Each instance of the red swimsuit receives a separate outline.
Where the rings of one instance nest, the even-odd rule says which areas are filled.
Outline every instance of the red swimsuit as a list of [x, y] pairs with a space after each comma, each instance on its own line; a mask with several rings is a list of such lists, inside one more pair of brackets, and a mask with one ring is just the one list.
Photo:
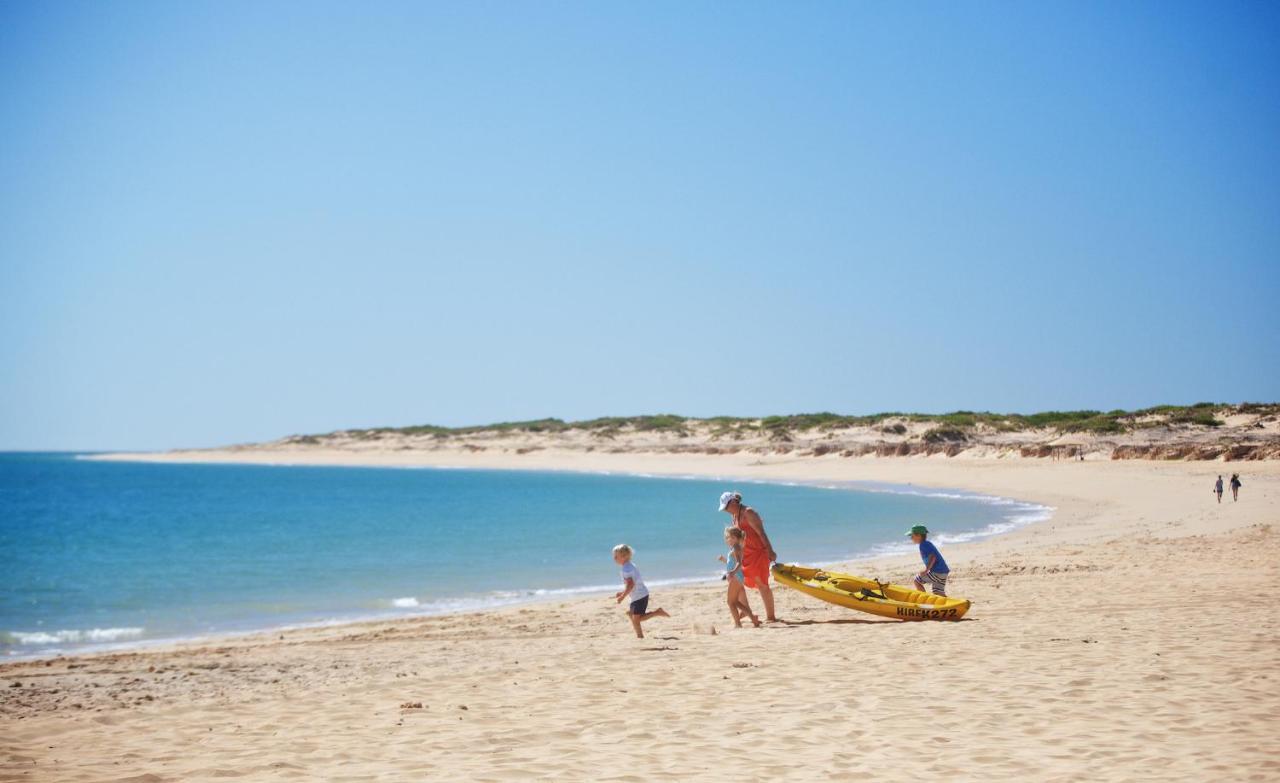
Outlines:
[[742, 507], [734, 518], [734, 525], [743, 531], [742, 568], [745, 586], [749, 588], [755, 588], [768, 585], [770, 570], [770, 556], [760, 536], [754, 528], [749, 525], [741, 524], [739, 520], [742, 513], [750, 509], [746, 507]]

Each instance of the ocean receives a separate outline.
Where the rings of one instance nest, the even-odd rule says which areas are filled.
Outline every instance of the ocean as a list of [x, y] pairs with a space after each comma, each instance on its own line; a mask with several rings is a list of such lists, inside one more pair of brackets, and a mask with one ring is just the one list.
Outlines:
[[736, 487], [762, 515], [780, 558], [786, 562], [825, 563], [906, 549], [903, 531], [912, 524], [927, 523], [941, 545], [1002, 532], [1046, 517], [1049, 509], [1015, 500], [909, 487], [858, 485], [823, 486], [601, 474], [488, 470], [159, 464], [95, 461], [64, 453], [0, 453], [0, 656], [28, 656], [345, 620], [463, 611], [616, 590], [617, 574], [609, 550], [623, 541], [636, 549], [635, 561], [655, 594], [668, 585], [715, 580], [727, 516], [715, 510], [719, 493]]

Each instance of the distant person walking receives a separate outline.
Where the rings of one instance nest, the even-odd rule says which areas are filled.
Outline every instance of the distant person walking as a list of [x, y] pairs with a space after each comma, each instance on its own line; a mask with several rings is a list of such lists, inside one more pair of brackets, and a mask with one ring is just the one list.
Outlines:
[[1224, 490], [1224, 484], [1222, 476], [1219, 474], [1215, 483], [1213, 492], [1216, 494], [1219, 505], [1221, 502]]
[[767, 622], [777, 622], [772, 592], [769, 584], [770, 564], [778, 559], [764, 528], [763, 520], [755, 510], [742, 504], [742, 494], [732, 491], [726, 491], [720, 497], [719, 510], [731, 514], [735, 526], [743, 531], [741, 568], [745, 587], [758, 590], [765, 608]]
[[1230, 486], [1233, 496], [1233, 502], [1238, 501], [1238, 494], [1239, 490], [1242, 485], [1238, 473], [1233, 473], [1230, 480]]

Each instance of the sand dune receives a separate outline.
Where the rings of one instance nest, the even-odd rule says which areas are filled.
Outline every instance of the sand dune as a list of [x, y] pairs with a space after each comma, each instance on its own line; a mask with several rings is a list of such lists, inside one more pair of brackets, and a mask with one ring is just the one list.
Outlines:
[[301, 464], [443, 464], [515, 459], [516, 463], [608, 460], [698, 456], [844, 460], [868, 457], [940, 456], [974, 458], [1073, 460], [1137, 459], [1247, 462], [1280, 459], [1280, 404], [1241, 403], [1127, 413], [1050, 413], [1037, 416], [1071, 418], [1051, 423], [1014, 415], [963, 412], [943, 415], [885, 414], [863, 417], [810, 414], [749, 419], [697, 419], [666, 415], [565, 422], [555, 419], [451, 429], [431, 426], [345, 430], [316, 435], [294, 435], [267, 442], [157, 453], [101, 455], [100, 459]]
[[[779, 590], [779, 613], [787, 622], [759, 630], [730, 628], [718, 586], [655, 591], [654, 601], [674, 614], [637, 641], [607, 596], [493, 612], [286, 632], [161, 650], [5, 665], [0, 674], [0, 780], [98, 781], [287, 780], [752, 780], [783, 777], [986, 780], [1280, 780], [1275, 728], [1280, 717], [1280, 623], [1268, 597], [1280, 574], [1275, 523], [1280, 522], [1280, 464], [1252, 463], [1241, 503], [1216, 505], [1208, 492], [1217, 465], [924, 459], [792, 460], [770, 464], [699, 459], [628, 467], [780, 478], [860, 478], [993, 491], [1055, 506], [1054, 519], [1010, 535], [945, 551], [955, 570], [952, 591], [976, 602], [969, 620], [946, 625], [882, 621]], [[858, 563], [856, 570], [899, 580], [915, 566], [910, 558]]]

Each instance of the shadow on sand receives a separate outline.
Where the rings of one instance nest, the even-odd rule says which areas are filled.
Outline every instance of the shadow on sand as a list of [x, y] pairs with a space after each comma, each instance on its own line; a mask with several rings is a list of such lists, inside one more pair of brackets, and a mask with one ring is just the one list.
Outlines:
[[[850, 617], [845, 618], [822, 620], [778, 620], [779, 624], [786, 626], [799, 626], [841, 624], [851, 624], [881, 626], [892, 626], [917, 623], [925, 624], [931, 621], [898, 620], [893, 618], [867, 619]], [[949, 624], [973, 622], [978, 618], [965, 618], [955, 620], [944, 621]]]

